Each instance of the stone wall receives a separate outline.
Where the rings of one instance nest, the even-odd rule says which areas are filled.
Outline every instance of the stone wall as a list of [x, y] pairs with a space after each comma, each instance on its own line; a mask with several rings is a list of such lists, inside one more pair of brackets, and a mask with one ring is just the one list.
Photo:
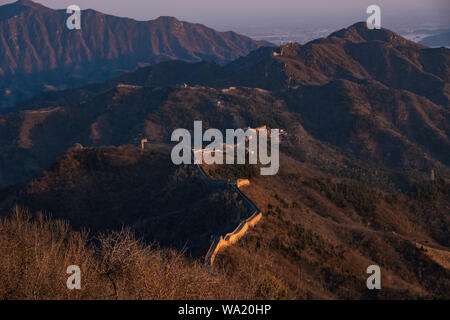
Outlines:
[[[249, 228], [254, 227], [262, 218], [262, 212], [257, 207], [239, 188], [243, 186], [250, 185], [250, 181], [247, 179], [238, 179], [234, 182], [228, 181], [233, 189], [239, 194], [250, 209], [252, 213], [250, 217], [242, 221], [233, 232], [228, 233], [224, 236], [221, 235], [214, 238], [205, 257], [205, 264], [211, 267], [214, 262], [215, 258], [219, 251], [237, 242], [242, 237], [245, 235]], [[199, 171], [200, 175], [208, 179], [213, 180], [205, 171], [201, 165], [195, 164]], [[191, 157], [194, 164], [194, 151], [192, 149]]]
[[237, 179], [236, 184], [238, 188], [250, 185], [250, 181], [247, 179]]
[[245, 235], [249, 228], [254, 227], [262, 218], [262, 212], [255, 212], [252, 216], [245, 220], [241, 222], [237, 228], [233, 232], [226, 234], [223, 238], [223, 236], [216, 237], [212, 243], [210, 248], [205, 258], [205, 263], [210, 266], [214, 263], [215, 258], [219, 251], [235, 243], [242, 237]]
[[238, 188], [238, 184], [232, 186], [241, 196], [246, 203], [252, 210], [252, 215], [248, 218], [242, 221], [234, 231], [229, 233], [224, 236], [219, 236], [214, 239], [211, 244], [210, 248], [207, 253], [205, 257], [205, 263], [211, 267], [214, 262], [215, 258], [219, 251], [237, 242], [240, 238], [244, 236], [248, 230], [250, 228], [254, 227], [262, 218], [262, 213], [252, 201]]

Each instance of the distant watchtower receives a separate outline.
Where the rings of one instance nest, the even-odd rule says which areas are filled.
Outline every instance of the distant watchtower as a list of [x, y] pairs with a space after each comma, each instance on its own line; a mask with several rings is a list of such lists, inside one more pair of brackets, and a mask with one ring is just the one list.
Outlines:
[[148, 139], [146, 138], [142, 139], [141, 140], [141, 150], [144, 150], [145, 148], [145, 144], [148, 143]]

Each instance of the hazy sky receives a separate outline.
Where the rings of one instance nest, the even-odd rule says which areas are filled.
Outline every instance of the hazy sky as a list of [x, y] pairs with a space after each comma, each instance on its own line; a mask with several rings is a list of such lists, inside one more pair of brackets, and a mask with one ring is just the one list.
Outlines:
[[[366, 8], [372, 4], [378, 4], [382, 10], [382, 23], [388, 27], [409, 24], [439, 23], [444, 24], [449, 23], [450, 9], [450, 0], [35, 0], [38, 2], [53, 8], [64, 8], [72, 4], [77, 4], [83, 9], [92, 8], [106, 13], [134, 18], [140, 20], [150, 20], [162, 15], [174, 16], [185, 21], [204, 23], [217, 29], [233, 29], [240, 31], [267, 26], [311, 26], [325, 28], [340, 26], [346, 26], [354, 22], [367, 20]], [[0, 0], [0, 4], [15, 2], [10, 0]]]

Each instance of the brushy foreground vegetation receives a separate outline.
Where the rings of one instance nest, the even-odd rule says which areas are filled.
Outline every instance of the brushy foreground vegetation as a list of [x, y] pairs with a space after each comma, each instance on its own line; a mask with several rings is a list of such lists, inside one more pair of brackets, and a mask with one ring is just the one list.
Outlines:
[[[67, 221], [52, 220], [41, 214], [34, 216], [17, 207], [9, 217], [0, 220], [0, 299], [228, 299], [245, 298], [244, 292], [227, 279], [210, 273], [203, 264], [186, 258], [182, 253], [146, 245], [134, 237], [133, 233], [127, 230], [105, 234], [90, 238], [87, 232], [72, 231]], [[78, 265], [81, 269], [81, 290], [68, 290], [65, 283], [70, 275], [65, 272], [69, 265]]]

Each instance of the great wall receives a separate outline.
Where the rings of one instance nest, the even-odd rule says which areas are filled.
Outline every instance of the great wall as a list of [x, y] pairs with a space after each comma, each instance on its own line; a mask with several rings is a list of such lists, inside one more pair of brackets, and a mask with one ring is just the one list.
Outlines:
[[221, 250], [236, 243], [239, 239], [245, 235], [249, 228], [254, 227], [262, 218], [262, 214], [259, 210], [253, 214], [247, 219], [241, 222], [236, 229], [232, 232], [227, 234], [223, 237], [222, 235], [216, 237], [213, 241], [205, 257], [205, 264], [212, 266], [214, 262], [216, 256], [219, 252]]
[[[251, 211], [251, 216], [240, 223], [235, 230], [225, 235], [226, 236], [220, 235], [216, 236], [212, 241], [210, 247], [205, 256], [205, 265], [212, 266], [216, 257], [220, 250], [232, 245], [245, 235], [248, 230], [256, 225], [262, 218], [262, 212], [257, 207], [239, 188], [241, 187], [250, 185], [250, 181], [247, 179], [237, 179], [232, 181], [228, 181], [232, 189], [233, 189], [240, 195]], [[201, 175], [208, 179], [212, 179], [205, 171], [200, 164], [195, 164]], [[194, 155], [195, 151], [193, 149], [192, 156], [193, 164], [194, 162]]]
[[[233, 180], [228, 180], [227, 183], [233, 190], [239, 194], [239, 195], [250, 209], [250, 217], [240, 222], [234, 231], [231, 232], [224, 235], [218, 235], [213, 238], [210, 247], [205, 256], [205, 264], [208, 266], [212, 266], [217, 255], [221, 250], [235, 243], [246, 234], [248, 230], [259, 223], [263, 216], [260, 210], [239, 188], [250, 185], [250, 181], [247, 179], [235, 179]], [[191, 149], [191, 158], [192, 162], [199, 172], [201, 176], [209, 180], [215, 180], [206, 173], [201, 164], [195, 164], [195, 154], [198, 150]], [[149, 141], [147, 138], [143, 138], [138, 141], [139, 149], [144, 151]], [[266, 129], [266, 125], [264, 127], [252, 130]]]

